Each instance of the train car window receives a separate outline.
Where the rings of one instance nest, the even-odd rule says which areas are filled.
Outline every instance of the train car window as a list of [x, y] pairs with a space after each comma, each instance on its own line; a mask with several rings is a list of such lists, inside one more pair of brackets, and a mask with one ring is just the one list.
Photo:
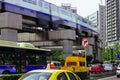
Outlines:
[[25, 2], [36, 5], [37, 4], [37, 0], [22, 0]]
[[44, 2], [44, 8], [49, 9], [49, 4]]
[[52, 5], [51, 3], [51, 10], [55, 12], [56, 10], [56, 9], [55, 5]]
[[38, 4], [41, 8], [43, 5], [44, 4], [40, 1], [39, 0]]

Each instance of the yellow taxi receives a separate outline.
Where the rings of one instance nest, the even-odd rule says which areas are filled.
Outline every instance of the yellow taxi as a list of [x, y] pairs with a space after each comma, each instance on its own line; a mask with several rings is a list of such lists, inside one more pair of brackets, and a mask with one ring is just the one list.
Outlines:
[[31, 71], [30, 71], [26, 73], [17, 80], [81, 80], [76, 74], [71, 71], [65, 70], [33, 70]]

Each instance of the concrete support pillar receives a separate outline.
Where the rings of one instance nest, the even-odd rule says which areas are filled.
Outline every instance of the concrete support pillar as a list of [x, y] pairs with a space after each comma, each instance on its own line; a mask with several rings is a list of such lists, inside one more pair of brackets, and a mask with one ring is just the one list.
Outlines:
[[17, 33], [19, 29], [22, 29], [22, 16], [21, 15], [8, 12], [4, 12], [6, 13], [0, 13], [0, 23], [1, 35], [1, 39], [11, 41], [17, 41], [18, 37], [17, 38]]
[[99, 48], [98, 47], [97, 59], [100, 61], [102, 61], [102, 52], [100, 51], [103, 51]]
[[100, 47], [99, 42], [98, 43], [97, 41], [95, 46], [97, 46], [93, 48], [94, 50], [94, 60], [97, 60], [102, 61], [102, 47]]
[[89, 45], [86, 49], [86, 55], [88, 55], [88, 56], [93, 54], [93, 46]]
[[2, 40], [15, 41], [16, 42], [18, 37], [17, 36], [17, 30], [10, 29], [4, 28], [6, 29], [1, 29], [1, 38]]
[[63, 40], [62, 42], [64, 55], [63, 58], [64, 59], [67, 57], [65, 56], [72, 55], [73, 49], [72, 45], [73, 47], [73, 41], [69, 40]]
[[89, 43], [89, 44], [87, 48], [86, 49], [86, 53], [88, 56], [93, 54], [93, 48], [95, 44], [95, 39], [93, 37], [89, 37], [87, 38]]
[[76, 34], [74, 30], [60, 30], [58, 31], [49, 31], [49, 39], [52, 40], [59, 40], [59, 43], [62, 47], [63, 45], [63, 50], [64, 54], [63, 58], [65, 59], [67, 55], [72, 55], [73, 50], [72, 45], [73, 47], [73, 41], [76, 40]]

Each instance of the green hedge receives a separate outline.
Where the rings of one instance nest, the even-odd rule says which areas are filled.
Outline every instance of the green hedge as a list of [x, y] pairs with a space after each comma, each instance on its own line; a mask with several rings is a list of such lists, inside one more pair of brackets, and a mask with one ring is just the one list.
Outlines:
[[81, 79], [82, 80], [89, 79], [89, 73], [85, 71], [74, 71], [74, 73], [78, 75]]
[[0, 80], [18, 80], [18, 78], [22, 76], [22, 74], [3, 74], [0, 76]]
[[102, 77], [101, 78], [103, 77], [112, 76], [116, 74], [116, 72], [115, 71], [112, 71], [108, 72], [104, 72], [97, 74], [93, 74], [89, 77], [96, 78]]

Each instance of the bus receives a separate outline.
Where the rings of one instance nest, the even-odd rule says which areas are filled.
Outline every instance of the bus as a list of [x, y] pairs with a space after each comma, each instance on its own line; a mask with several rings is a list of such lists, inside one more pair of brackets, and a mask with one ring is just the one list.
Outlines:
[[47, 61], [48, 55], [50, 55], [51, 50], [47, 49], [43, 49], [35, 47], [35, 46], [30, 43], [21, 42], [19, 43], [20, 42], [15, 42], [0, 40], [0, 74], [11, 74], [22, 73], [27, 72], [34, 69], [45, 69], [47, 65]]

